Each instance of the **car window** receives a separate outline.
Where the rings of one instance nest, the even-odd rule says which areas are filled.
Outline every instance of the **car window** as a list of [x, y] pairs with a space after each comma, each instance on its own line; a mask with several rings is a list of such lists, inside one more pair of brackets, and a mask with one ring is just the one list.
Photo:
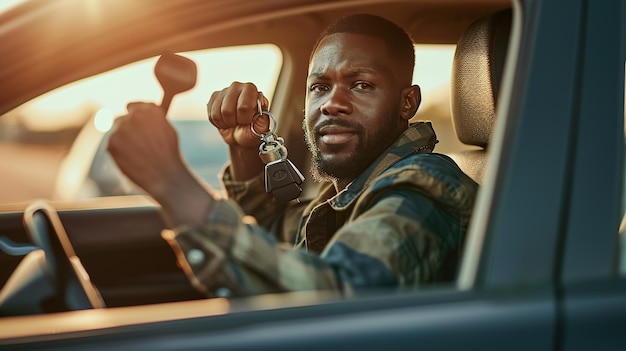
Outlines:
[[[99, 144], [91, 163], [87, 176], [80, 180], [80, 185], [76, 184], [72, 176], [66, 173], [72, 173], [75, 169], [62, 167], [58, 175], [53, 198], [60, 199], [76, 199], [105, 196], [131, 195], [144, 193], [125, 177], [117, 167], [106, 149], [108, 138], [111, 130], [107, 130], [102, 136]], [[222, 140], [216, 128], [203, 119], [175, 119], [171, 121], [179, 136], [179, 146], [186, 161], [195, 174], [216, 189], [222, 188], [218, 175], [228, 159], [228, 152], [227, 145]]]
[[436, 147], [436, 151], [442, 153], [450, 153], [470, 148], [459, 141], [453, 127], [450, 106], [450, 81], [452, 66], [456, 45], [452, 44], [415, 44], [414, 48], [415, 52], [415, 65], [412, 83], [420, 86], [422, 94], [422, 102], [414, 120], [431, 120], [435, 129], [440, 142]]
[[[122, 179], [106, 153], [104, 139], [113, 122], [113, 117], [124, 114], [127, 102], [144, 101], [160, 102], [163, 93], [152, 71], [158, 57], [153, 57], [62, 87], [29, 102], [0, 118], [0, 155], [5, 161], [14, 156], [13, 168], [1, 170], [0, 203], [30, 201], [37, 198], [58, 199], [71, 199], [109, 195], [133, 194], [138, 191], [127, 181]], [[282, 65], [282, 54], [274, 44], [228, 47], [181, 53], [195, 61], [198, 69], [198, 82], [192, 90], [177, 95], [171, 105], [168, 116], [180, 133], [179, 139], [183, 153], [198, 176], [219, 188], [217, 174], [227, 158], [227, 148], [206, 117], [206, 104], [212, 92], [227, 86], [233, 81], [253, 81], [266, 96], [272, 98]]]

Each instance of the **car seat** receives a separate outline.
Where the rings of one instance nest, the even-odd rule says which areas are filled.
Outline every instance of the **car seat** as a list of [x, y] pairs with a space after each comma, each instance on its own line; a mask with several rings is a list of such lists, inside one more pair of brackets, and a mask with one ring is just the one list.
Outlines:
[[511, 24], [511, 10], [507, 9], [482, 17], [470, 24], [458, 40], [453, 63], [451, 83], [451, 111], [454, 128], [458, 138], [464, 144], [476, 146], [479, 148], [450, 154], [461, 169], [479, 184], [483, 184], [487, 162], [487, 151], [496, 115], [496, 106], [503, 69], [506, 55]]

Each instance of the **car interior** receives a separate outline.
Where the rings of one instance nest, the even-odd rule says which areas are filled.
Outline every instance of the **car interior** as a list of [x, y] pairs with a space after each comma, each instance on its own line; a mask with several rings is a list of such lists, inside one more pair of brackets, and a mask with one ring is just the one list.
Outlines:
[[[50, 71], [44, 66], [41, 71], [26, 74], [44, 74], [49, 85], [34, 88], [26, 76], [24, 82], [9, 94], [7, 101], [29, 94], [35, 95], [77, 79], [146, 57], [156, 56], [166, 47], [178, 52], [191, 51], [201, 48], [273, 42], [283, 48], [284, 64], [273, 99], [272, 110], [276, 116], [300, 116], [304, 102], [304, 89], [294, 88], [305, 86], [307, 58], [316, 35], [284, 36], [285, 28], [296, 28], [304, 32], [317, 32], [337, 16], [355, 12], [370, 12], [384, 16], [404, 26], [418, 43], [457, 44], [451, 73], [450, 112], [455, 135], [466, 147], [448, 153], [479, 185], [485, 182], [490, 138], [495, 121], [497, 99], [510, 35], [511, 13], [509, 1], [485, 0], [466, 5], [461, 2], [422, 2], [415, 4], [402, 3], [363, 5], [357, 8], [347, 5], [298, 15], [275, 14], [271, 17], [265, 13], [252, 14], [243, 21], [220, 24], [221, 19], [212, 17], [212, 2], [200, 2], [194, 7], [159, 16], [169, 17], [168, 28], [178, 26], [199, 27], [184, 34], [166, 34], [165, 29], [139, 38], [123, 35], [130, 22], [122, 15], [105, 40], [122, 41], [115, 46], [129, 48], [126, 54], [116, 54], [103, 43], [70, 56], [52, 58], [54, 51], [42, 50], [39, 59], [64, 60], [62, 65], [66, 66], [91, 59], [93, 64], [64, 75]], [[142, 196], [133, 196], [123, 199], [105, 198], [77, 203], [60, 201], [53, 203], [76, 253], [107, 307], [127, 306], [197, 299], [203, 298], [189, 283], [177, 264], [173, 252], [160, 236], [164, 225], [155, 202]], [[282, 118], [277, 132], [285, 138], [291, 159], [301, 171], [308, 170], [308, 152], [302, 139], [301, 121], [296, 118]], [[0, 234], [18, 244], [29, 244], [30, 240], [22, 222], [25, 204], [0, 204]], [[4, 283], [4, 296], [25, 293], [19, 282], [10, 280], [11, 274], [24, 257], [0, 252], [0, 281]], [[83, 37], [67, 43], [68, 47], [87, 44], [89, 38], [101, 34], [95, 27]], [[146, 26], [160, 28], [150, 17], [154, 14], [148, 9], [140, 18]], [[158, 35], [165, 36], [160, 45], [140, 44]], [[313, 194], [318, 184], [306, 182], [305, 197]], [[207, 29], [199, 29], [214, 19], [215, 25]], [[418, 113], [415, 119], [429, 118]], [[5, 313], [0, 300], [0, 314]]]
[[506, 57], [511, 27], [511, 10], [504, 10], [481, 18], [472, 24], [464, 31], [457, 44], [453, 65], [451, 83], [451, 113], [456, 134], [459, 140], [465, 144], [480, 147], [476, 150], [465, 150], [450, 154], [461, 169], [479, 184], [483, 183], [487, 166], [487, 150], [495, 121], [496, 113], [496, 105]]

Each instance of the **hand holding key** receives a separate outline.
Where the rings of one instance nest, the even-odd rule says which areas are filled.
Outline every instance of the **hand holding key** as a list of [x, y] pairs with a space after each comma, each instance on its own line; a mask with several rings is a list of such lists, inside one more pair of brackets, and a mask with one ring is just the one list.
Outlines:
[[[235, 82], [223, 90], [213, 92], [207, 105], [208, 119], [218, 130], [223, 139], [229, 146], [230, 160], [231, 164], [230, 173], [231, 178], [238, 181], [247, 181], [261, 174], [264, 170], [265, 164], [260, 160], [258, 155], [259, 137], [252, 132], [250, 125], [258, 110], [257, 106], [259, 98], [263, 109], [268, 109], [269, 101], [258, 90], [254, 83], [245, 83]], [[255, 131], [264, 132], [269, 129], [269, 122], [267, 118], [257, 118], [255, 122]]]
[[[276, 200], [283, 202], [289, 201], [297, 198], [302, 191], [300, 184], [304, 181], [304, 177], [291, 161], [287, 158], [288, 154], [283, 138], [276, 136], [275, 131], [277, 127], [277, 122], [274, 116], [268, 111], [263, 111], [259, 95], [258, 102], [258, 111], [255, 115], [250, 125], [251, 131], [256, 135], [261, 138], [261, 143], [259, 147], [259, 156], [265, 164], [265, 187], [267, 193], [272, 193]], [[268, 131], [260, 133], [255, 129], [255, 121], [266, 116], [269, 118], [269, 127]]]
[[[269, 101], [258, 90], [254, 84], [250, 83], [233, 82], [229, 87], [213, 93], [207, 105], [207, 112], [209, 121], [217, 127], [222, 137], [227, 144], [231, 146], [248, 148], [255, 150], [258, 146], [258, 142], [259, 138], [250, 130], [250, 124], [257, 111], [257, 102], [260, 94], [261, 105], [264, 109], [268, 109]], [[256, 130], [261, 131], [266, 131], [269, 127], [267, 119], [257, 119], [255, 123]], [[255, 151], [253, 156], [257, 157]]]

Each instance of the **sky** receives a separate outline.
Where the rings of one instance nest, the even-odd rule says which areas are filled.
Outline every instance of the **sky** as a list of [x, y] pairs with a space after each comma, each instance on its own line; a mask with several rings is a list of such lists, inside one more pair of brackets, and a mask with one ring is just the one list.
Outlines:
[[25, 0], [0, 0], [0, 12], [2, 12], [9, 9], [14, 6], [24, 1]]

